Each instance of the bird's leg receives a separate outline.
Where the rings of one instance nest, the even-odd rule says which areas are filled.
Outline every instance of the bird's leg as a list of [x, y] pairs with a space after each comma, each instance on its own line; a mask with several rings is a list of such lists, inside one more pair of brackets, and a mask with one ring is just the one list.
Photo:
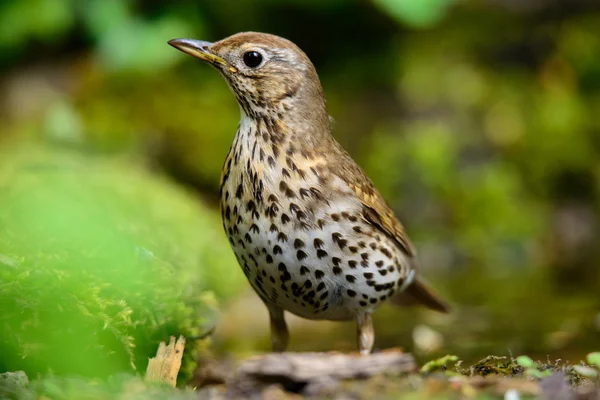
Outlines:
[[270, 321], [271, 336], [272, 350], [275, 352], [282, 352], [286, 350], [288, 345], [289, 339], [289, 334], [286, 322], [285, 323], [284, 312], [282, 308], [274, 305], [267, 305], [268, 311], [269, 309]]
[[361, 355], [369, 355], [373, 347], [374, 341], [374, 332], [372, 318], [370, 313], [365, 312], [357, 314], [357, 339], [358, 349]]

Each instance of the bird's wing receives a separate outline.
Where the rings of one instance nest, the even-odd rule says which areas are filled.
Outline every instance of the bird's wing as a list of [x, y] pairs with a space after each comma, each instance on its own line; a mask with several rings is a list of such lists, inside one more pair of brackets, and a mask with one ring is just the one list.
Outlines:
[[[342, 156], [334, 158], [340, 162], [331, 170], [350, 187], [363, 206], [363, 217], [381, 232], [392, 239], [411, 261], [411, 268], [415, 269], [417, 265], [415, 250], [403, 227], [383, 198], [371, 181], [343, 149], [339, 145], [338, 150]], [[402, 292], [395, 293], [391, 301], [397, 305], [412, 305], [419, 304], [438, 311], [446, 313], [450, 311], [450, 306], [419, 277], [415, 277], [412, 283]]]
[[336, 159], [342, 161], [332, 171], [349, 186], [363, 205], [363, 216], [366, 220], [383, 233], [392, 239], [405, 254], [410, 258], [415, 257], [415, 250], [406, 233], [404, 228], [394, 214], [392, 210], [370, 180], [361, 169], [340, 146], [338, 149], [342, 152], [341, 157], [336, 157]]

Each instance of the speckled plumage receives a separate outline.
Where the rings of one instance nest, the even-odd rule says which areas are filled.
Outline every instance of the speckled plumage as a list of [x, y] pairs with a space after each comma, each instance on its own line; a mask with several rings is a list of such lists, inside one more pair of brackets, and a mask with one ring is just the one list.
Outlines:
[[[324, 154], [313, 151], [300, 152], [291, 133], [275, 146], [279, 149], [275, 155], [272, 150], [268, 123], [255, 123], [250, 118], [244, 117], [225, 165], [222, 182], [221, 199], [224, 227], [240, 264], [253, 287], [265, 302], [274, 304], [305, 318], [342, 320], [354, 318], [359, 310], [372, 310], [380, 302], [393, 295], [410, 273], [410, 262], [391, 240], [371, 225], [362, 214], [364, 206], [348, 183], [331, 170]], [[283, 132], [289, 129], [282, 125], [278, 128]]]
[[[377, 190], [359, 167], [333, 138], [321, 86], [314, 67], [306, 55], [295, 44], [276, 36], [251, 32], [238, 34], [213, 44], [176, 38], [171, 44], [216, 66], [228, 82], [240, 105], [241, 118], [236, 135], [223, 167], [220, 196], [223, 225], [239, 263], [250, 283], [270, 310], [274, 350], [282, 350], [287, 346], [288, 336], [282, 309], [305, 318], [335, 320], [357, 319], [358, 324], [358, 342], [361, 352], [368, 353], [372, 347], [373, 337], [370, 315], [380, 303], [389, 299], [398, 303], [420, 303], [444, 312], [448, 308], [416, 277], [415, 252], [402, 226]], [[253, 68], [244, 65], [243, 55], [250, 51], [260, 53], [262, 64]]]

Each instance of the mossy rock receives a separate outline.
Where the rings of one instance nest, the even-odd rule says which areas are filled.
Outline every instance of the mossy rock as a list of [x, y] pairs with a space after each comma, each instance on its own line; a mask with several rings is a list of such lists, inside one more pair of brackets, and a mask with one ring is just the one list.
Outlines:
[[[135, 368], [142, 371], [159, 342], [172, 335], [194, 337], [213, 324], [215, 300], [226, 299], [238, 291], [244, 279], [236, 265], [215, 211], [209, 209], [197, 198], [164, 178], [130, 161], [31, 145], [5, 146], [0, 149], [0, 331], [0, 371], [24, 370], [29, 374], [41, 372], [74, 373], [91, 376], [102, 376]], [[191, 368], [189, 356], [184, 368]], [[193, 353], [193, 340], [187, 351]]]

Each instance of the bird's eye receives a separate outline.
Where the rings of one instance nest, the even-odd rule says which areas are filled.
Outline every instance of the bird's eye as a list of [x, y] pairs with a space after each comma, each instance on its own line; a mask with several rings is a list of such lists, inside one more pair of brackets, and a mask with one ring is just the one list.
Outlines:
[[263, 57], [259, 52], [255, 51], [251, 51], [244, 53], [243, 58], [244, 63], [250, 68], [254, 68], [258, 67], [261, 63], [263, 59]]

